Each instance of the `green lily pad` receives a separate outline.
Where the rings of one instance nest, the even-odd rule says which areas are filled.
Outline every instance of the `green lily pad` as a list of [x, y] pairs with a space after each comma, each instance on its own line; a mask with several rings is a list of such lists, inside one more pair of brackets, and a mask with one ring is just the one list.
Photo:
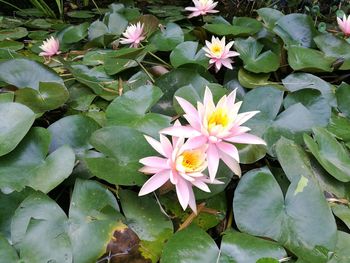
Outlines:
[[296, 46], [291, 46], [288, 50], [288, 62], [291, 67], [295, 70], [301, 70], [311, 72], [316, 72], [320, 71], [331, 72], [333, 71], [333, 64], [335, 61], [335, 59], [330, 57], [325, 57], [325, 54], [323, 52], [309, 48], [302, 47]]
[[266, 73], [255, 74], [245, 70], [242, 68], [240, 68], [238, 74], [238, 78], [239, 82], [242, 86], [246, 88], [251, 89], [262, 86], [274, 86], [279, 89], [283, 90], [283, 86], [277, 84], [268, 80], [270, 78], [270, 74]]
[[334, 253], [328, 263], [345, 263], [349, 262], [350, 258], [349, 248], [350, 244], [350, 235], [347, 233], [340, 231], [338, 231], [338, 239], [336, 247]]
[[74, 18], [83, 19], [95, 17], [96, 14], [88, 10], [75, 10], [77, 11], [72, 11], [67, 13], [68, 16]]
[[148, 178], [137, 170], [142, 166], [139, 162], [140, 159], [147, 156], [151, 156], [154, 152], [151, 147], [144, 138], [143, 134], [132, 128], [117, 126], [110, 126], [98, 130], [94, 132], [89, 142], [98, 150], [107, 157], [85, 158], [88, 167], [94, 175], [109, 182], [110, 183], [120, 185], [142, 185], [146, 180]]
[[282, 245], [287, 248], [300, 258], [308, 262], [327, 262], [327, 251], [334, 251], [336, 243], [337, 236], [335, 220], [325, 199], [322, 192], [316, 187], [313, 182], [305, 177], [301, 176], [299, 180], [292, 181], [285, 198], [276, 180], [267, 168], [252, 170], [244, 175], [240, 181], [236, 189], [233, 201], [233, 210], [238, 228], [243, 232], [253, 235], [267, 237], [275, 240]]
[[10, 152], [14, 149], [27, 133], [34, 122], [35, 118], [35, 115], [33, 111], [27, 107], [18, 103], [7, 102], [3, 103], [0, 103], [0, 146], [1, 144], [0, 153], [0, 157]]
[[349, 206], [341, 204], [332, 204], [331, 207], [333, 212], [338, 218], [344, 222], [346, 226], [350, 229], [350, 210]]
[[336, 95], [338, 107], [341, 112], [347, 117], [350, 118], [350, 111], [349, 107], [350, 99], [350, 85], [346, 83], [343, 82], [337, 89], [336, 91]]
[[10, 263], [14, 262], [18, 262], [19, 258], [16, 251], [14, 247], [10, 245], [7, 239], [0, 233], [0, 246], [1, 248], [0, 253], [0, 257], [4, 262], [8, 262]]
[[195, 263], [212, 262], [216, 262], [219, 255], [219, 250], [213, 239], [205, 232], [198, 227], [192, 224], [192, 225], [185, 229], [175, 233], [168, 241], [164, 246], [163, 253], [161, 258], [161, 262], [174, 263], [189, 263], [187, 262]]
[[27, 106], [37, 113], [43, 112], [55, 109], [61, 106], [68, 100], [69, 96], [68, 91], [65, 86], [59, 83], [51, 82], [39, 82], [39, 89], [28, 88], [24, 88], [18, 89], [15, 93], [15, 101], [23, 104]]
[[334, 177], [339, 180], [343, 182], [350, 182], [350, 161], [349, 152], [324, 128], [313, 128], [314, 137], [314, 141], [309, 135], [304, 135], [304, 139], [305, 143], [311, 152], [323, 167], [328, 172]]
[[315, 42], [314, 44], [313, 38], [317, 35], [317, 31], [314, 26], [314, 23], [310, 16], [303, 14], [294, 13], [292, 14], [286, 15], [277, 20], [276, 24], [273, 30], [277, 35], [281, 37], [285, 44], [288, 48], [293, 45], [295, 45], [309, 48], [311, 47], [315, 47]]
[[40, 82], [55, 82], [64, 85], [62, 78], [57, 75], [54, 71], [40, 63], [27, 59], [12, 59], [0, 63], [0, 80], [8, 84], [13, 85], [20, 89], [21, 88], [30, 88], [38, 90]]
[[4, 49], [16, 51], [21, 50], [24, 46], [24, 44], [23, 43], [11, 40], [3, 40], [5, 41], [0, 41], [0, 49]]
[[108, 125], [117, 125], [131, 127], [141, 132], [157, 137], [160, 130], [169, 126], [170, 126], [171, 117], [155, 113], [149, 112], [151, 107], [162, 97], [163, 93], [157, 86], [146, 85], [137, 88], [137, 89], [128, 91], [121, 96], [116, 98], [108, 107], [106, 111], [106, 114]]
[[[50, 139], [49, 132], [43, 128], [33, 128], [12, 152], [0, 158], [0, 187], [3, 192], [9, 193], [15, 190], [18, 191], [22, 190], [25, 186], [29, 186], [36, 190], [39, 190], [46, 193], [54, 188], [70, 175], [73, 169], [75, 160], [74, 153], [71, 148], [67, 146], [63, 146], [47, 156]], [[25, 169], [26, 173], [22, 173]]]
[[141, 241], [140, 246], [141, 254], [147, 259], [151, 259], [153, 263], [158, 261], [161, 255], [164, 244], [173, 234], [173, 226], [171, 220], [164, 215], [157, 204], [156, 200], [149, 196], [146, 196], [141, 198], [137, 196], [137, 194], [131, 191], [124, 190], [119, 193], [122, 207], [126, 220], [126, 224], [137, 234]]
[[186, 41], [176, 46], [170, 54], [170, 61], [172, 65], [176, 68], [182, 65], [187, 64], [196, 64], [200, 65], [204, 67], [208, 67], [209, 59], [205, 56], [205, 52], [201, 47], [198, 51], [198, 42], [188, 41]]
[[157, 50], [162, 51], [169, 51], [173, 50], [176, 46], [184, 41], [184, 34], [181, 28], [181, 27], [174, 23], [167, 23], [164, 28], [162, 28], [152, 36], [149, 42], [157, 48]]
[[247, 234], [234, 231], [225, 231], [222, 240], [220, 250], [220, 257], [219, 262], [227, 263], [231, 262], [242, 263], [255, 263], [261, 258], [268, 258], [281, 259], [287, 256], [287, 254], [283, 247], [276, 243], [271, 241], [258, 238]]
[[8, 29], [4, 29], [0, 30], [0, 41], [2, 41], [6, 39], [11, 39], [13, 40], [20, 39], [28, 35], [28, 32], [26, 28], [22, 27], [13, 27], [15, 28]]
[[281, 12], [275, 9], [271, 8], [261, 8], [256, 11], [263, 20], [266, 26], [271, 30], [275, 27], [275, 23], [282, 17], [285, 15]]
[[349, 132], [350, 128], [350, 120], [347, 118], [339, 114], [335, 114], [333, 113], [330, 120], [327, 130], [336, 136], [337, 138], [346, 142], [349, 142], [350, 140], [350, 136]]
[[240, 57], [243, 61], [245, 69], [254, 73], [266, 73], [276, 71], [279, 67], [280, 62], [279, 61], [280, 59], [278, 55], [269, 50], [262, 52], [264, 45], [255, 39], [250, 37], [246, 39], [239, 39], [235, 40], [234, 45], [236, 49], [240, 55]]
[[69, 44], [76, 43], [80, 41], [85, 38], [88, 34], [89, 23], [85, 23], [75, 26], [70, 26], [64, 29], [57, 34], [57, 38], [59, 39], [61, 44]]

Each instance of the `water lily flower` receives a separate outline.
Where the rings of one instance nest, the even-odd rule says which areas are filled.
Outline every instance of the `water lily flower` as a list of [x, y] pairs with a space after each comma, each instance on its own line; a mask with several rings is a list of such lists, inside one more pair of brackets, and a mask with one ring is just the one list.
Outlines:
[[[202, 173], [207, 167], [207, 154], [206, 156], [207, 144], [198, 143], [190, 139], [185, 142], [185, 138], [172, 137], [172, 142], [165, 136], [161, 134], [160, 137], [160, 142], [148, 136], [144, 136], [148, 142], [162, 157], [152, 156], [141, 159], [140, 162], [145, 166], [140, 169], [140, 171], [148, 174], [154, 174], [142, 187], [139, 193], [139, 197], [154, 191], [169, 181], [175, 186], [177, 195], [181, 206], [185, 210], [189, 206], [196, 214], [196, 205], [194, 193], [192, 187], [195, 186], [206, 192], [211, 192], [206, 183], [220, 184], [221, 182], [217, 180], [211, 182], [207, 175]], [[180, 125], [177, 121], [176, 126]]]
[[216, 13], [220, 11], [213, 9], [217, 6], [218, 2], [214, 2], [213, 0], [192, 0], [195, 6], [193, 7], [186, 7], [185, 10], [193, 12], [188, 16], [188, 18], [197, 17], [195, 16], [205, 15], [208, 13]]
[[120, 41], [118, 41], [122, 44], [131, 44], [130, 47], [132, 47], [137, 48], [140, 44], [145, 38], [144, 25], [145, 24], [139, 22], [136, 24], [132, 24], [126, 28], [125, 32], [122, 34], [124, 37], [125, 38], [120, 38]]
[[251, 128], [240, 126], [260, 111], [254, 111], [239, 113], [238, 112], [242, 103], [241, 101], [235, 103], [236, 94], [236, 90], [232, 91], [228, 96], [223, 96], [215, 106], [210, 88], [206, 87], [203, 103], [197, 102], [197, 109], [190, 103], [183, 98], [175, 97], [185, 113], [184, 118], [188, 121], [189, 125], [185, 126], [174, 126], [161, 130], [160, 132], [167, 135], [186, 137], [193, 144], [199, 145], [207, 143], [208, 145], [207, 154], [208, 168], [210, 179], [214, 181], [218, 167], [220, 158], [236, 175], [240, 176], [241, 172], [239, 164], [239, 156], [238, 151], [233, 143], [246, 144], [261, 144], [266, 145], [265, 141], [254, 135], [247, 133]]
[[220, 41], [220, 39], [213, 36], [211, 42], [210, 42], [206, 40], [206, 45], [207, 46], [202, 49], [207, 53], [205, 55], [210, 58], [209, 64], [214, 64], [216, 69], [216, 72], [219, 71], [222, 65], [230, 69], [232, 69], [232, 65], [230, 65], [234, 62], [229, 58], [232, 57], [241, 55], [239, 53], [234, 51], [230, 51], [230, 49], [235, 41], [230, 42], [226, 45], [224, 36]]
[[51, 37], [45, 40], [41, 46], [40, 44], [39, 48], [43, 50], [43, 52], [39, 53], [39, 57], [40, 56], [50, 57], [61, 53], [59, 50], [59, 40], [54, 38], [52, 35]]
[[345, 14], [344, 14], [342, 19], [338, 17], [337, 18], [338, 25], [339, 27], [342, 31], [347, 37], [350, 36], [350, 14], [347, 18]]

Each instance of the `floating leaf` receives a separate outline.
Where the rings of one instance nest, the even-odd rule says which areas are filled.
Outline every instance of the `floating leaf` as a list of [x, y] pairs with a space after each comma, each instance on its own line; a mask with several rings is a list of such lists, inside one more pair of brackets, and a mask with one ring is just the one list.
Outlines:
[[275, 27], [275, 23], [282, 17], [285, 15], [281, 12], [275, 9], [271, 8], [261, 8], [256, 11], [263, 20], [267, 27], [271, 30]]
[[[74, 166], [75, 158], [74, 153], [71, 148], [64, 145], [46, 157], [50, 141], [50, 136], [48, 131], [43, 128], [33, 128], [12, 152], [0, 158], [0, 187], [2, 191], [8, 193], [15, 190], [18, 191], [22, 190], [25, 186], [29, 186], [37, 190], [47, 193], [58, 185], [71, 174]], [[22, 173], [25, 169], [26, 173]]]
[[209, 59], [205, 56], [205, 52], [201, 47], [198, 51], [198, 42], [188, 41], [185, 42], [181, 43], [177, 46], [173, 50], [170, 55], [170, 61], [172, 65], [176, 68], [182, 65], [187, 64], [197, 64], [207, 68]]
[[350, 85], [346, 83], [343, 82], [337, 89], [336, 91], [336, 95], [338, 107], [341, 112], [347, 117], [350, 118], [350, 111], [349, 107], [350, 103]]
[[350, 159], [348, 151], [324, 128], [313, 128], [314, 140], [308, 135], [304, 135], [304, 139], [305, 143], [311, 152], [323, 167], [328, 172], [337, 179], [343, 182], [350, 182]]
[[169, 126], [170, 124], [171, 118], [167, 116], [155, 113], [149, 112], [150, 108], [161, 98], [163, 94], [157, 86], [146, 85], [137, 88], [137, 89], [129, 91], [118, 97], [109, 105], [106, 111], [106, 114], [108, 125], [117, 125], [135, 128], [141, 132], [157, 137], [160, 130]]
[[164, 28], [162, 28], [152, 36], [149, 42], [153, 45], [160, 51], [169, 51], [173, 50], [176, 46], [184, 41], [184, 34], [181, 28], [181, 27], [174, 23], [167, 23]]
[[321, 191], [315, 186], [313, 182], [305, 177], [301, 176], [299, 180], [292, 181], [285, 198], [277, 182], [269, 170], [264, 168], [260, 169], [252, 170], [244, 175], [240, 181], [234, 195], [233, 204], [233, 209], [237, 225], [240, 230], [249, 234], [258, 236], [262, 236], [274, 239], [287, 248], [299, 257], [307, 262], [327, 262], [327, 251], [333, 251], [335, 247], [337, 237], [335, 220]]
[[22, 27], [15, 27], [11, 29], [4, 29], [0, 30], [0, 41], [2, 41], [6, 39], [10, 39], [14, 40], [23, 38], [23, 37], [27, 36], [28, 32], [26, 28]]

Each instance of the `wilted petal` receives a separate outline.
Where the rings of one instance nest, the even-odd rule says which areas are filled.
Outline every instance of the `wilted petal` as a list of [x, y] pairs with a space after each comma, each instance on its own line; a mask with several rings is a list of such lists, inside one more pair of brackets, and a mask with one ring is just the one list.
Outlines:
[[142, 196], [154, 191], [160, 187], [167, 181], [168, 181], [170, 173], [170, 170], [166, 170], [158, 173], [154, 175], [149, 179], [148, 179], [142, 187], [138, 195], [141, 196]]

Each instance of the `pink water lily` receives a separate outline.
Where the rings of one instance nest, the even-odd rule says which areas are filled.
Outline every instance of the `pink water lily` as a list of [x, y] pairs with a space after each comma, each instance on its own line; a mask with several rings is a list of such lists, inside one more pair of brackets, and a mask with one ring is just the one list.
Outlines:
[[342, 31], [347, 37], [350, 36], [350, 14], [347, 18], [345, 14], [344, 14], [342, 19], [338, 17], [337, 18], [338, 25], [339, 27]]
[[215, 2], [211, 0], [192, 0], [195, 6], [193, 7], [186, 7], [185, 10], [193, 12], [188, 16], [188, 18], [197, 17], [195, 16], [205, 15], [208, 13], [216, 13], [220, 11], [213, 9], [217, 6], [218, 2]]
[[38, 47], [44, 51], [38, 54], [41, 56], [50, 57], [61, 53], [59, 50], [59, 40], [54, 38], [52, 35], [51, 37], [45, 40], [42, 45], [41, 45]]
[[[160, 142], [148, 136], [144, 136], [148, 142], [162, 157], [152, 156], [141, 159], [140, 162], [145, 166], [140, 169], [140, 171], [148, 174], [154, 174], [142, 187], [139, 193], [139, 196], [145, 195], [157, 189], [170, 180], [171, 183], [175, 186], [178, 199], [184, 211], [189, 206], [196, 214], [196, 202], [192, 187], [195, 186], [206, 192], [211, 192], [206, 183], [212, 183], [216, 184], [221, 183], [219, 180], [211, 181], [206, 175], [202, 173], [207, 167], [207, 157], [206, 152], [207, 148], [206, 144], [199, 143], [190, 139], [185, 142], [184, 137], [172, 137], [172, 143], [165, 135], [160, 135]], [[175, 123], [176, 127], [181, 127], [179, 123]]]
[[223, 96], [217, 104], [214, 104], [212, 94], [209, 88], [206, 87], [203, 103], [197, 102], [197, 109], [191, 104], [183, 98], [175, 97], [185, 113], [184, 117], [190, 125], [184, 126], [174, 126], [162, 130], [161, 133], [176, 136], [187, 137], [192, 144], [200, 145], [207, 143], [208, 145], [207, 153], [208, 169], [211, 181], [215, 179], [220, 159], [236, 174], [240, 177], [241, 173], [239, 163], [239, 156], [238, 151], [233, 143], [246, 144], [266, 144], [262, 139], [254, 135], [247, 133], [251, 129], [241, 125], [258, 113], [258, 111], [254, 111], [238, 113], [242, 102], [235, 103], [236, 94], [236, 90], [232, 91], [228, 96]]
[[229, 42], [226, 46], [225, 36], [220, 41], [220, 39], [213, 36], [211, 42], [207, 41], [206, 42], [206, 47], [203, 48], [206, 54], [205, 55], [210, 58], [209, 64], [214, 64], [216, 69], [216, 72], [220, 70], [222, 66], [232, 69], [232, 65], [233, 61], [231, 57], [239, 56], [239, 53], [234, 51], [230, 51], [230, 49], [233, 45], [234, 41]]
[[125, 36], [122, 38], [121, 37], [119, 42], [122, 44], [131, 44], [130, 47], [132, 47], [137, 48], [140, 44], [145, 38], [144, 25], [139, 22], [136, 24], [131, 24], [131, 25], [127, 27], [126, 31], [121, 35]]

